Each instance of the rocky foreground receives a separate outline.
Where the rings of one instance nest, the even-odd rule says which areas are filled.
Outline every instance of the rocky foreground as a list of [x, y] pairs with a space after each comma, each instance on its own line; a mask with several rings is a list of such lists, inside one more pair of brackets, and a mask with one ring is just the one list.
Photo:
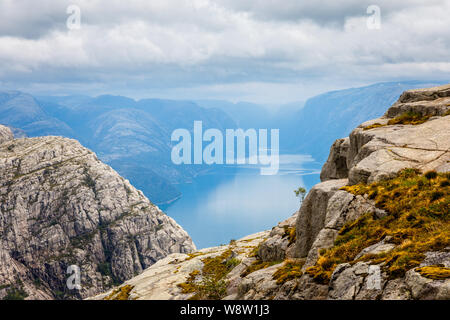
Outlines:
[[450, 299], [450, 152], [450, 85], [427, 89], [406, 91], [383, 117], [362, 124], [346, 138], [337, 140], [331, 148], [328, 160], [322, 169], [321, 182], [311, 189], [298, 212], [271, 230], [252, 235], [220, 247], [204, 249], [190, 254], [173, 254], [157, 262], [139, 275], [92, 299]]
[[[140, 273], [157, 261], [172, 253], [189, 253], [196, 249], [187, 233], [177, 224], [111, 168], [98, 160], [95, 154], [74, 140], [51, 136], [47, 137], [14, 139], [9, 128], [0, 125], [0, 299], [79, 299], [97, 294]], [[71, 290], [66, 286], [67, 270], [70, 265], [79, 266], [81, 273], [81, 290]]]

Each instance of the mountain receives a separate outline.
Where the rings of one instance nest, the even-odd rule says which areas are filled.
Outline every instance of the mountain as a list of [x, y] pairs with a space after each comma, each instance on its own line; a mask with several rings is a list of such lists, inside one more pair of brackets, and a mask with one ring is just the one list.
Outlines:
[[[75, 140], [55, 136], [13, 139], [12, 132], [6, 127], [0, 125], [0, 257], [0, 299], [26, 298], [31, 299], [80, 299], [103, 291], [117, 283], [127, 280], [171, 253], [189, 253], [196, 248], [187, 233], [172, 219], [167, 216], [112, 168], [98, 160], [95, 154], [82, 146]], [[81, 290], [72, 290], [66, 286], [67, 274], [69, 266], [77, 266], [81, 273]]]
[[31, 136], [48, 135], [60, 135], [69, 137], [73, 137], [74, 133], [70, 127], [62, 121], [59, 120], [47, 114], [39, 105], [35, 98], [28, 94], [16, 91], [9, 91], [5, 92], [0, 92], [0, 118], [1, 123], [10, 126], [21, 129]]
[[227, 128], [236, 128], [234, 121], [222, 111], [215, 108], [205, 109], [189, 101], [146, 99], [138, 101], [123, 96], [103, 95], [94, 98], [80, 95], [72, 96], [42, 96], [35, 98], [28, 94], [17, 92], [5, 92], [0, 95], [0, 123], [13, 128], [18, 136], [27, 135], [31, 137], [49, 135], [54, 135], [75, 138], [96, 152], [101, 160], [106, 162], [140, 189], [153, 201], [158, 204], [168, 203], [181, 196], [176, 184], [188, 182], [201, 173], [215, 168], [207, 165], [174, 165], [170, 159], [172, 145], [171, 138], [172, 131], [178, 128], [185, 128], [192, 131], [194, 120], [202, 120], [204, 128], [217, 128], [223, 131]]
[[112, 300], [178, 299], [226, 299], [270, 300], [275, 299], [384, 300], [450, 299], [450, 84], [445, 86], [407, 91], [379, 118], [364, 122], [352, 131], [349, 137], [336, 140], [322, 169], [321, 182], [313, 187], [305, 197], [298, 212], [269, 231], [263, 231], [218, 247], [202, 249], [189, 255], [179, 253], [168, 256], [135, 277], [104, 293], [90, 298]]
[[439, 85], [443, 82], [428, 82], [410, 81], [402, 82], [380, 83], [364, 87], [328, 92], [311, 98], [306, 101], [304, 108], [291, 115], [291, 122], [286, 127], [284, 134], [280, 134], [281, 144], [293, 152], [311, 154], [317, 161], [324, 163], [328, 154], [328, 149], [337, 137], [346, 137], [354, 127], [365, 121], [382, 116], [387, 107], [396, 101], [403, 91], [411, 89]]

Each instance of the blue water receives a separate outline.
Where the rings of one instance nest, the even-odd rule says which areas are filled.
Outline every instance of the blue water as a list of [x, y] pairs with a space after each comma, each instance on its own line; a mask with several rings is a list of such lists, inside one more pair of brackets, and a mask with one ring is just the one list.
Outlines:
[[196, 178], [193, 183], [180, 185], [179, 188], [183, 195], [180, 199], [170, 205], [161, 207], [166, 213], [177, 221], [189, 234], [198, 248], [210, 247], [229, 243], [231, 239], [237, 239], [250, 234], [271, 228], [281, 221], [292, 215], [299, 207], [299, 199], [295, 197], [294, 190], [301, 186], [309, 189], [319, 181], [319, 165], [308, 156], [300, 155], [283, 155], [280, 159], [280, 170], [277, 175], [269, 176], [261, 176], [259, 168], [246, 166], [238, 167], [227, 167], [213, 173]]

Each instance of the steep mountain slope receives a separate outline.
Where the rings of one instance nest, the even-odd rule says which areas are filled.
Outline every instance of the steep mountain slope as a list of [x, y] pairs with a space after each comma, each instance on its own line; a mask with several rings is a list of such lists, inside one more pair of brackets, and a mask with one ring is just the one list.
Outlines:
[[337, 140], [333, 145], [321, 175], [322, 181], [310, 190], [297, 213], [271, 230], [248, 236], [224, 246], [200, 250], [188, 255], [178, 254], [169, 256], [122, 285], [91, 299], [341, 299], [450, 299], [450, 85], [426, 89], [406, 91], [382, 117], [364, 123], [352, 131], [349, 138]]
[[[12, 139], [12, 132], [7, 128], [0, 125], [0, 297], [18, 296], [33, 299], [57, 299], [83, 298], [103, 291], [114, 284], [130, 278], [169, 254], [179, 252], [190, 253], [195, 247], [186, 232], [154, 205], [140, 192], [108, 166], [99, 161], [93, 152], [81, 146], [77, 141], [55, 136], [32, 138]], [[81, 273], [81, 290], [71, 290], [66, 286], [67, 268], [71, 265], [79, 266]]]

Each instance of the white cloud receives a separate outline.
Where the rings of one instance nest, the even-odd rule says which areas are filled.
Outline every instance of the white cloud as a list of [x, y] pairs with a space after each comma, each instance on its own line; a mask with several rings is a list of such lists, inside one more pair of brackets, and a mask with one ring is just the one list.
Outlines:
[[[214, 91], [217, 97], [235, 99], [265, 95], [269, 101], [301, 99], [310, 92], [341, 87], [345, 85], [397, 79], [450, 79], [450, 0], [412, 1], [378, 1], [381, 11], [381, 30], [369, 30], [366, 26], [366, 3], [357, 0], [337, 2], [332, 0], [321, 2], [320, 6], [294, 0], [285, 1], [215, 0], [175, 0], [129, 1], [109, 0], [49, 1], [4, 0], [0, 4], [0, 82], [5, 86], [54, 90], [59, 87], [62, 91], [76, 87], [86, 90], [92, 83], [101, 83], [102, 90], [119, 91], [134, 89], [134, 95], [142, 95], [142, 90], [164, 94], [196, 92], [198, 97], [209, 95], [208, 89]], [[67, 5], [74, 3], [81, 8], [81, 29], [69, 31], [65, 26]], [[282, 86], [290, 87], [303, 83], [303, 89], [288, 96]], [[275, 91], [267, 95], [271, 87]]]

